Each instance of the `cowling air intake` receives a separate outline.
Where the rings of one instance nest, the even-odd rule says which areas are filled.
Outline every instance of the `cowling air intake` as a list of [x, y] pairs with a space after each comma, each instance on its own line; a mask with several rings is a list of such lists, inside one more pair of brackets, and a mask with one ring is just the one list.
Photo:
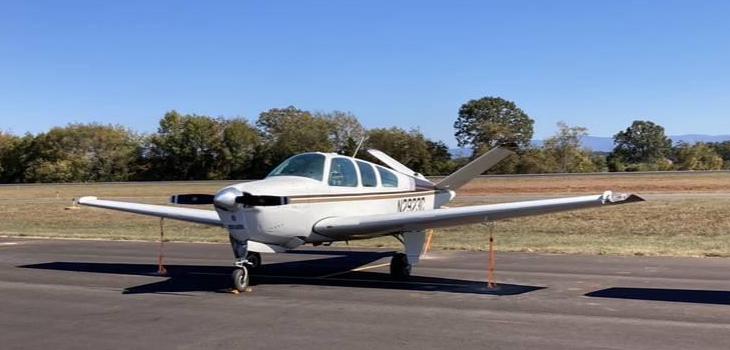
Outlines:
[[236, 197], [235, 202], [244, 205], [244, 207], [267, 206], [272, 206], [285, 205], [289, 203], [288, 197], [275, 196], [263, 195], [252, 195], [248, 193], [244, 193], [240, 196]]

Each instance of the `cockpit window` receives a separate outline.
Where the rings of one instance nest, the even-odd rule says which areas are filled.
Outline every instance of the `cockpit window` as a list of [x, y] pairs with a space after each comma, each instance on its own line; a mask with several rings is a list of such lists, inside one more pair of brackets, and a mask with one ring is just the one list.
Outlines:
[[366, 187], [373, 187], [377, 186], [377, 179], [375, 173], [372, 166], [364, 162], [358, 161], [357, 160], [357, 164], [360, 171], [362, 184]]
[[332, 158], [331, 163], [329, 179], [329, 185], [333, 186], [356, 187], [358, 183], [357, 174], [353, 162], [345, 158]]
[[310, 178], [315, 180], [322, 181], [324, 168], [325, 156], [321, 154], [311, 153], [313, 154], [302, 154], [294, 156], [286, 160], [269, 173], [268, 177], [277, 176], [297, 176]]
[[378, 166], [377, 168], [380, 175], [381, 181], [383, 187], [398, 187], [398, 180], [397, 176], [390, 171]]

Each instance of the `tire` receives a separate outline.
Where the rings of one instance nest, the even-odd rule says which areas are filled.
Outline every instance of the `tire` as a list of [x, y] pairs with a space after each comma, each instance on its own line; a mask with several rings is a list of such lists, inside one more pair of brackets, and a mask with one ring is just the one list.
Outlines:
[[411, 266], [406, 255], [402, 253], [397, 253], [392, 257], [390, 265], [390, 269], [391, 277], [395, 280], [406, 280], [410, 277], [411, 271]]
[[241, 268], [238, 268], [234, 270], [232, 274], [233, 286], [237, 291], [241, 292], [245, 292], [249, 285], [249, 276], [248, 269], [245, 267]]
[[256, 252], [249, 252], [246, 259], [247, 259], [253, 269], [257, 268], [261, 265], [262, 261], [262, 258], [260, 253]]

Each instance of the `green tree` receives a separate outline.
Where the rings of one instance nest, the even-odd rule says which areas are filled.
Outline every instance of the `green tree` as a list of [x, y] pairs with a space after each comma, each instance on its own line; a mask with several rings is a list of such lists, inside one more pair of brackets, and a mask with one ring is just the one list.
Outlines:
[[429, 174], [431, 171], [431, 155], [427, 141], [423, 134], [417, 130], [408, 131], [395, 127], [390, 128], [378, 128], [369, 130], [365, 147], [377, 149], [387, 154], [413, 170], [423, 174]]
[[140, 150], [139, 137], [124, 127], [118, 126], [94, 124], [71, 124], [63, 128], [53, 128], [49, 132], [37, 135], [25, 146], [23, 151], [26, 155], [24, 174], [24, 181], [31, 182], [72, 182], [95, 181], [125, 181], [130, 179], [134, 172], [133, 166]]
[[4, 183], [17, 182], [18, 165], [19, 167], [16, 151], [21, 142], [20, 138], [14, 135], [0, 131], [0, 182]]
[[326, 113], [315, 113], [315, 117], [327, 120], [331, 123], [331, 131], [330, 139], [334, 148], [336, 153], [347, 155], [352, 155], [361, 139], [365, 136], [366, 131], [355, 115], [349, 112], [334, 111]]
[[704, 143], [698, 143], [691, 145], [686, 143], [682, 143], [675, 147], [674, 154], [675, 152], [675, 168], [679, 170], [715, 170], [722, 169], [723, 165], [723, 160], [721, 156], [717, 154], [713, 148]]
[[256, 124], [261, 131], [266, 143], [266, 157], [259, 165], [269, 169], [274, 165], [295, 154], [314, 151], [327, 152], [335, 152], [335, 146], [332, 141], [333, 125], [329, 119], [315, 116], [309, 112], [290, 106], [286, 108], [274, 108], [260, 114]]
[[35, 138], [31, 133], [27, 133], [23, 136], [17, 138], [11, 135], [11, 140], [7, 144], [2, 156], [3, 170], [2, 178], [0, 178], [0, 182], [7, 183], [17, 183], [26, 182], [26, 171], [30, 163], [34, 158], [32, 147]]
[[554, 154], [552, 154], [544, 148], [531, 147], [523, 151], [518, 157], [514, 157], [512, 161], [514, 163], [512, 172], [516, 173], [527, 174], [552, 173], [558, 171], [559, 165]]
[[650, 121], [640, 121], [636, 120], [625, 131], [621, 131], [614, 136], [614, 149], [608, 160], [610, 167], [614, 170], [619, 170], [623, 167], [627, 170], [661, 170], [667, 167], [667, 159], [671, 152], [672, 140], [666, 136], [663, 127]]
[[730, 141], [722, 141], [724, 142], [709, 143], [708, 145], [723, 159], [725, 168], [730, 168]]
[[240, 178], [249, 178], [248, 172], [256, 155], [260, 141], [258, 131], [242, 118], [228, 120], [198, 115], [183, 115], [175, 111], [170, 111], [160, 120], [157, 133], [149, 136], [144, 157], [145, 171], [142, 178], [162, 180], [190, 180]]
[[581, 139], [587, 135], [587, 129], [583, 127], [571, 127], [562, 121], [557, 123], [558, 131], [555, 135], [545, 140], [543, 147], [549, 156], [553, 157], [557, 166], [553, 171], [566, 173], [587, 172], [596, 171], [591, 155], [590, 151], [584, 150], [581, 145]]
[[254, 177], [253, 169], [254, 161], [261, 144], [261, 137], [257, 129], [253, 127], [244, 119], [238, 119], [223, 121], [223, 143], [222, 156], [220, 160], [222, 172], [226, 174], [225, 178], [234, 179], [246, 179]]
[[497, 97], [486, 97], [476, 100], [471, 100], [461, 106], [457, 120], [454, 124], [455, 134], [459, 147], [469, 146], [473, 149], [473, 158], [496, 146], [509, 146], [524, 149], [529, 147], [533, 134], [534, 121], [513, 102]]
[[593, 164], [594, 171], [599, 172], [605, 172], [609, 170], [607, 161], [607, 157], [605, 153], [599, 152], [593, 152], [591, 155], [591, 160]]
[[193, 115], [183, 115], [175, 111], [170, 111], [160, 120], [157, 134], [150, 135], [148, 146], [149, 154], [148, 160], [149, 170], [145, 177], [150, 179], [161, 180], [196, 180], [221, 178], [225, 177], [217, 166], [221, 157], [223, 128], [220, 121], [207, 116]]
[[426, 143], [430, 159], [430, 167], [424, 171], [424, 174], [429, 175], [447, 175], [456, 170], [456, 164], [452, 157], [446, 144], [441, 141], [434, 141], [426, 139]]

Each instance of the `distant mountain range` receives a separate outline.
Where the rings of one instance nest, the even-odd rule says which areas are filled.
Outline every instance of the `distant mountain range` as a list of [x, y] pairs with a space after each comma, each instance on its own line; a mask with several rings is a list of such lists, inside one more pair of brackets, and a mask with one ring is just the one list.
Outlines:
[[[692, 144], [699, 142], [717, 142], [730, 141], [730, 135], [713, 135], [691, 134], [686, 134], [684, 135], [671, 135], [669, 136], [675, 144], [680, 142], [684, 142]], [[613, 148], [613, 138], [611, 137], [585, 136], [582, 140], [583, 147], [598, 152], [610, 152]], [[471, 149], [465, 148], [453, 148], [449, 150], [451, 153], [453, 158], [467, 157], [471, 155]], [[533, 140], [533, 144], [536, 146], [541, 146], [544, 140]]]

